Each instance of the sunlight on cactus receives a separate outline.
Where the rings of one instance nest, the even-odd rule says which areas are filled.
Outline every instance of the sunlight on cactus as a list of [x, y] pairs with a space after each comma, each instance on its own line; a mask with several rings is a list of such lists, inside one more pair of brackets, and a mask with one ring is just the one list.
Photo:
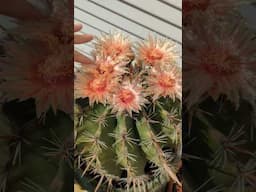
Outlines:
[[75, 163], [79, 173], [76, 177], [76, 185], [80, 186], [79, 190], [98, 191], [128, 191], [132, 192], [155, 191], [164, 191], [168, 182], [174, 183], [181, 186], [181, 182], [177, 175], [181, 164], [181, 70], [176, 61], [179, 56], [174, 43], [167, 39], [160, 39], [149, 36], [149, 39], [135, 46], [123, 34], [115, 32], [96, 38], [95, 48], [92, 52], [95, 63], [81, 66], [75, 76], [75, 94], [76, 98], [75, 113], [75, 154], [76, 158]]

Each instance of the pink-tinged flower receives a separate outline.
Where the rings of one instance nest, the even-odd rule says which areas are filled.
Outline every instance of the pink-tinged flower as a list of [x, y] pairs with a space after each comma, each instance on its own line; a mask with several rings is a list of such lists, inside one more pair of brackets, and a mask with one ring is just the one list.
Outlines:
[[34, 98], [36, 106], [36, 112], [38, 117], [43, 117], [46, 112], [51, 108], [55, 111], [60, 110], [69, 114], [73, 114], [73, 92], [72, 94], [74, 77], [73, 70], [73, 54], [73, 42], [74, 32], [68, 26], [73, 25], [73, 21], [70, 16], [72, 14], [67, 4], [63, 3], [61, 0], [51, 1], [51, 11], [45, 15], [46, 16], [39, 21], [30, 21], [22, 20], [17, 21], [17, 25], [13, 28], [6, 30], [7, 35], [13, 38], [3, 44], [3, 48], [6, 54], [3, 60], [4, 64], [1, 65], [0, 75], [3, 81], [0, 86], [1, 91], [4, 93], [6, 100], [16, 99], [23, 100]]
[[75, 93], [76, 97], [86, 98], [90, 98], [89, 99], [90, 106], [91, 105], [95, 103], [99, 103], [106, 104], [106, 103], [114, 88], [116, 83], [115, 79], [110, 80], [103, 75], [97, 75], [97, 76], [92, 73], [79, 72], [76, 76], [75, 85]]
[[94, 49], [93, 53], [95, 56], [99, 56], [105, 58], [106, 58], [110, 57], [112, 60], [117, 61], [122, 61], [127, 63], [133, 59], [134, 57], [134, 52], [133, 54], [131, 43], [128, 38], [123, 35], [123, 34], [116, 32], [114, 33], [104, 35], [101, 37], [96, 39], [95, 47], [95, 51]]
[[193, 34], [188, 32], [183, 34], [184, 41], [183, 52], [183, 61], [184, 91], [188, 94], [186, 100], [189, 107], [200, 102], [205, 98], [209, 96], [216, 100], [223, 95], [237, 107], [239, 107], [240, 99], [244, 99], [253, 104], [256, 97], [256, 87], [255, 83], [256, 78], [256, 74], [253, 68], [256, 62], [255, 56], [256, 52], [256, 43], [253, 39], [253, 34], [250, 33], [243, 22], [231, 21], [227, 24], [219, 23], [201, 23], [197, 30], [193, 30]]
[[125, 81], [123, 84], [116, 88], [114, 93], [111, 99], [111, 103], [113, 110], [113, 112], [118, 112], [116, 113], [120, 114], [124, 112], [128, 112], [130, 116], [132, 116], [132, 112], [139, 112], [143, 106], [144, 106], [147, 101], [145, 98], [145, 95], [144, 95], [142, 86], [138, 83], [134, 82], [132, 83], [126, 80]]
[[73, 101], [72, 102], [73, 95], [71, 91], [73, 88], [73, 58], [66, 56], [72, 52], [72, 47], [62, 47], [61, 53], [56, 46], [56, 52], [52, 52], [50, 56], [46, 53], [43, 53], [43, 50], [27, 43], [26, 44], [10, 43], [8, 46], [6, 42], [5, 49], [7, 54], [5, 58], [3, 59], [5, 64], [1, 66], [0, 76], [4, 81], [1, 83], [0, 88], [4, 95], [6, 100], [19, 99], [20, 101], [35, 98], [36, 112], [38, 117], [42, 116], [51, 108], [55, 111], [60, 110], [70, 114], [72, 113]]
[[113, 60], [109, 57], [107, 58], [96, 58], [96, 60], [94, 64], [84, 67], [84, 70], [88, 72], [92, 73], [97, 76], [104, 76], [108, 79], [118, 78], [127, 73], [127, 66], [126, 68], [127, 63], [126, 62], [118, 61], [118, 62]]
[[164, 70], [151, 70], [147, 77], [148, 89], [149, 94], [153, 95], [153, 100], [155, 100], [161, 97], [169, 97], [175, 100], [176, 98], [181, 99], [182, 92], [181, 77], [181, 72], [179, 68], [177, 66], [173, 65]]
[[141, 60], [145, 65], [149, 65], [153, 67], [159, 68], [162, 66], [169, 65], [175, 63], [175, 62], [178, 57], [175, 44], [169, 40], [159, 39], [155, 39], [149, 35], [149, 39], [139, 44], [138, 48], [138, 52], [139, 60]]

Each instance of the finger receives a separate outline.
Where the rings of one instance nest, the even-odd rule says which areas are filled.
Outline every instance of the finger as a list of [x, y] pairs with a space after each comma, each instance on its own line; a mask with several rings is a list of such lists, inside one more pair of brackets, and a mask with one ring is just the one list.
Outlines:
[[78, 34], [74, 35], [74, 43], [77, 44], [85, 43], [91, 41], [93, 38], [93, 36], [88, 34], [76, 35]]
[[83, 27], [83, 25], [81, 24], [74, 24], [74, 32], [76, 32], [80, 31]]
[[84, 55], [77, 51], [74, 51], [74, 61], [77, 62], [84, 64], [89, 64], [93, 63], [93, 61]]

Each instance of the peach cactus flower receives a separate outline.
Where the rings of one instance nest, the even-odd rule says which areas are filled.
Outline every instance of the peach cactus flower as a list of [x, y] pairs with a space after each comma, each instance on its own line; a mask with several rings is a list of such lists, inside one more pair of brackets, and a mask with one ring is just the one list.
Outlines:
[[104, 75], [104, 74], [99, 75], [101, 74], [96, 75], [93, 73], [80, 72], [76, 74], [75, 85], [75, 89], [76, 97], [87, 98], [89, 98], [89, 102], [91, 106], [95, 103], [101, 103], [106, 104], [111, 93], [115, 87], [117, 81], [114, 79], [111, 80]]
[[0, 77], [5, 80], [1, 83], [0, 88], [3, 92], [5, 96], [4, 100], [10, 100], [14, 99], [25, 100], [32, 98], [35, 98], [37, 116], [40, 117], [44, 115], [50, 107], [55, 111], [60, 110], [70, 114], [72, 113], [73, 102], [72, 101], [73, 95], [71, 91], [73, 88], [73, 57], [66, 56], [72, 52], [73, 47], [62, 47], [62, 52], [58, 51], [58, 47], [56, 47], [56, 51], [46, 57], [42, 50], [34, 46], [28, 45], [28, 43], [21, 45], [17, 43], [10, 43], [9, 45], [5, 44], [5, 49], [8, 55], [3, 59], [4, 63], [1, 66]]
[[134, 55], [131, 44], [130, 40], [127, 37], [120, 33], [116, 32], [108, 34], [102, 36], [102, 37], [97, 38], [95, 44], [95, 50], [93, 51], [93, 55], [98, 56], [100, 56], [104, 58], [108, 58], [108, 57], [115, 61], [122, 61], [127, 63], [133, 59]]
[[143, 42], [139, 44], [138, 49], [138, 54], [139, 60], [141, 60], [145, 65], [149, 65], [153, 67], [160, 68], [161, 66], [168, 65], [174, 63], [178, 57], [175, 44], [169, 40], [152, 38], [154, 37], [150, 36], [149, 36], [148, 40]]
[[149, 74], [147, 78], [148, 87], [147, 90], [149, 94], [153, 95], [153, 100], [156, 100], [161, 97], [169, 97], [175, 100], [176, 98], [181, 99], [182, 92], [181, 77], [181, 71], [177, 66], [173, 65], [164, 70], [156, 70], [152, 69]]
[[256, 73], [253, 67], [256, 62], [255, 56], [256, 50], [256, 42], [253, 38], [253, 34], [249, 31], [244, 22], [231, 21], [225, 24], [223, 23], [201, 23], [197, 27], [202, 29], [191, 33], [184, 33], [183, 37], [185, 42], [183, 48], [183, 70], [185, 85], [183, 88], [188, 95], [185, 101], [190, 106], [201, 102], [204, 98], [209, 96], [216, 100], [221, 96], [225, 96], [230, 101], [237, 107], [239, 107], [240, 99], [246, 100], [253, 105], [256, 97], [256, 87], [254, 83], [256, 79]]
[[145, 104], [148, 101], [145, 99], [145, 95], [144, 95], [142, 86], [137, 82], [131, 82], [127, 80], [125, 80], [121, 85], [116, 88], [114, 93], [111, 99], [111, 104], [113, 111], [113, 112], [117, 112], [117, 114], [120, 114], [124, 112], [128, 112], [129, 115], [132, 116], [132, 112], [139, 112]]
[[98, 57], [100, 58], [96, 58], [95, 64], [87, 65], [86, 68], [84, 66], [84, 70], [91, 73], [92, 73], [97, 76], [98, 75], [102, 76], [103, 74], [106, 78], [110, 79], [120, 77], [126, 73], [127, 73], [127, 66], [126, 68], [127, 63], [122, 61], [115, 61], [110, 58], [111, 57], [106, 58], [102, 58]]
[[73, 114], [73, 81], [74, 77], [73, 70], [73, 54], [73, 41], [74, 35], [73, 30], [66, 26], [74, 25], [71, 17], [72, 13], [69, 7], [60, 0], [55, 1], [51, 2], [51, 11], [47, 13], [47, 17], [42, 18], [40, 22], [34, 21], [18, 20], [14, 28], [6, 30], [6, 33], [10, 36], [15, 37], [10, 40], [6, 40], [3, 47], [6, 53], [1, 66], [0, 75], [3, 81], [0, 86], [1, 91], [3, 92], [6, 100], [18, 99], [19, 100], [26, 100], [31, 98], [35, 99], [37, 117], [44, 117], [45, 114], [51, 107], [55, 113], [58, 109], [71, 115]]

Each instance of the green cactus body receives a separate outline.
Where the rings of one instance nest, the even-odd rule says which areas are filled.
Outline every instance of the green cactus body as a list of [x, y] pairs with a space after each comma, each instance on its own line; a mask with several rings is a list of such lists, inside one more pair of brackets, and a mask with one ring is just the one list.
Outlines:
[[115, 150], [117, 157], [117, 163], [127, 171], [127, 173], [128, 177], [134, 175], [134, 171], [132, 167], [131, 166], [131, 161], [135, 161], [135, 160], [131, 153], [129, 153], [127, 144], [132, 145], [134, 141], [133, 140], [130, 136], [126, 125], [126, 117], [124, 116], [119, 116], [117, 119], [117, 125], [115, 130], [114, 137], [116, 140], [113, 147], [115, 148]]
[[[179, 130], [182, 130], [177, 127], [180, 126], [181, 126], [178, 121], [177, 117], [176, 117], [174, 112], [174, 114], [170, 114], [167, 110], [165, 110], [159, 103], [158, 106], [160, 110], [160, 115], [162, 119], [163, 123], [162, 130], [164, 134], [168, 137], [168, 143], [171, 145], [176, 145], [180, 142], [181, 143], [178, 139], [179, 139], [178, 133], [179, 135]], [[176, 121], [178, 122], [175, 122]]]
[[[181, 184], [176, 175], [177, 169], [176, 165], [171, 163], [171, 154], [168, 153], [168, 150], [163, 150], [163, 146], [173, 147], [178, 144], [174, 142], [170, 146], [166, 140], [169, 136], [160, 134], [164, 126], [164, 122], [159, 124], [160, 130], [158, 133], [152, 128], [146, 118], [142, 116], [141, 120], [136, 120], [128, 115], [124, 114], [115, 116], [111, 115], [110, 110], [103, 105], [97, 104], [93, 108], [89, 114], [84, 117], [80, 112], [80, 118], [84, 118], [81, 124], [76, 127], [78, 135], [76, 141], [77, 150], [80, 157], [79, 165], [81, 172], [77, 176], [77, 181], [81, 186], [89, 191], [90, 187], [95, 191], [128, 191], [132, 192], [153, 191], [159, 192], [164, 190], [166, 183], [170, 180], [180, 185]], [[177, 140], [181, 140], [175, 138], [177, 134], [172, 132], [171, 136]], [[89, 187], [88, 181], [94, 179], [89, 183], [93, 186]], [[151, 162], [155, 165], [148, 166]], [[149, 171], [145, 171], [146, 166]], [[161, 122], [161, 117], [158, 122]]]
[[151, 130], [150, 125], [146, 119], [142, 118], [141, 122], [137, 120], [137, 129], [139, 133], [140, 136], [142, 149], [146, 155], [149, 160], [154, 163], [159, 167], [159, 171], [171, 179], [176, 183], [180, 185], [181, 185], [176, 175], [172, 169], [169, 164], [168, 158], [168, 154], [167, 154], [162, 150], [160, 145], [161, 141], [161, 136], [159, 139]]
[[78, 185], [90, 192], [165, 192], [168, 182], [174, 183], [181, 186], [181, 183], [176, 175], [179, 169], [179, 164], [181, 160], [181, 144], [180, 109], [181, 81], [180, 70], [176, 63], [170, 59], [173, 55], [173, 44], [167, 40], [156, 40], [150, 37], [149, 41], [141, 44], [142, 49], [148, 50], [148, 46], [162, 47], [168, 56], [165, 60], [158, 56], [160, 50], [150, 49], [152, 53], [143, 62], [136, 58], [129, 40], [121, 34], [116, 33], [105, 35], [97, 39], [94, 50], [95, 58], [95, 65], [91, 65], [87, 68], [83, 68], [77, 73], [75, 85], [76, 99], [75, 113], [76, 153], [76, 165], [79, 172], [76, 176], [76, 181]]

